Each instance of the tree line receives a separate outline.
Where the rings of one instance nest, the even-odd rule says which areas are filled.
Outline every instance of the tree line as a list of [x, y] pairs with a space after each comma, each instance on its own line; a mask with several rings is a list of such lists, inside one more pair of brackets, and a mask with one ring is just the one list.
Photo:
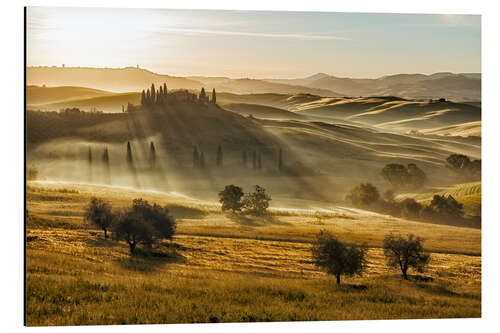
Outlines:
[[[410, 189], [418, 189], [423, 187], [427, 180], [427, 176], [424, 171], [419, 168], [416, 164], [412, 163], [406, 166], [401, 164], [393, 163], [384, 166], [381, 171], [382, 178], [388, 182], [395, 190]], [[450, 170], [455, 177], [464, 181], [477, 180], [481, 178], [481, 160], [471, 160], [468, 156], [460, 154], [451, 154], [446, 158], [445, 167]]]
[[[165, 106], [169, 104], [173, 104], [179, 102], [197, 102], [205, 104], [211, 103], [215, 105], [217, 100], [215, 88], [214, 87], [210, 98], [206, 92], [203, 86], [198, 96], [186, 90], [179, 90], [171, 92], [167, 90], [166, 82], [162, 84], [157, 90], [153, 82], [150, 88], [141, 91], [141, 106], [146, 107]], [[126, 109], [129, 110], [130, 106]]]
[[390, 190], [385, 192], [383, 196], [380, 194], [378, 189], [372, 183], [363, 183], [353, 188], [352, 188], [346, 196], [346, 201], [359, 208], [372, 210], [380, 213], [392, 215], [392, 216], [434, 222], [450, 222], [464, 224], [469, 222], [464, 217], [463, 204], [459, 202], [451, 195], [434, 195], [432, 200], [427, 204], [423, 204], [412, 198], [407, 198], [401, 201], [394, 200], [394, 193]]

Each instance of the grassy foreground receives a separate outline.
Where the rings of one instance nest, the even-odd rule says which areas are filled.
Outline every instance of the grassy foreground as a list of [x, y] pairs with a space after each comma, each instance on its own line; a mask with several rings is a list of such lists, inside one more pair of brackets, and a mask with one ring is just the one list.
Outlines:
[[[179, 196], [152, 192], [144, 192], [101, 186], [34, 182], [28, 184], [27, 293], [27, 322], [28, 326], [107, 324], [319, 320], [481, 317], [481, 246], [480, 230], [413, 222], [360, 212], [327, 210], [320, 215], [306, 210], [273, 210], [271, 217], [265, 220], [227, 217], [220, 214], [216, 205]], [[155, 256], [129, 256], [125, 243], [104, 240], [102, 232], [83, 223], [81, 217], [84, 206], [93, 193], [109, 199], [115, 208], [130, 203], [131, 199], [137, 197], [171, 206], [178, 219], [178, 233], [173, 242], [166, 242], [157, 250]], [[346, 278], [338, 288], [333, 279], [311, 265], [310, 240], [321, 228], [329, 230], [348, 242], [367, 243], [369, 267], [364, 277]], [[433, 252], [428, 271], [405, 282], [397, 272], [386, 267], [380, 243], [384, 235], [390, 231], [403, 233], [412, 232], [427, 239], [425, 245]]]

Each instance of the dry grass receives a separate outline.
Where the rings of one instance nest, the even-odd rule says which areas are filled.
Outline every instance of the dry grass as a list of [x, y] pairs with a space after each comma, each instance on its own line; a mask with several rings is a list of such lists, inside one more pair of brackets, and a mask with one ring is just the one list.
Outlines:
[[[272, 214], [267, 220], [220, 215], [215, 204], [160, 193], [127, 191], [109, 187], [29, 183], [28, 195], [27, 292], [28, 325], [58, 325], [144, 323], [267, 321], [419, 318], [481, 317], [481, 254], [479, 230], [417, 223], [375, 215], [364, 215], [360, 212], [324, 214], [318, 220], [313, 213]], [[81, 215], [88, 198], [96, 192], [112, 201], [115, 207], [130, 203], [131, 198], [141, 196], [147, 200], [173, 205], [182, 212], [203, 211], [203, 215], [193, 215], [179, 220], [179, 232], [172, 243], [167, 242], [155, 251], [159, 255], [130, 257], [125, 243], [104, 240], [102, 233], [83, 223]], [[332, 279], [312, 265], [309, 242], [320, 228], [328, 229], [347, 241], [367, 244], [369, 266], [364, 276], [344, 279], [344, 285], [337, 288]], [[385, 266], [380, 240], [389, 231], [405, 233], [413, 232], [427, 239], [425, 245], [433, 251], [431, 263], [422, 278], [404, 281], [397, 272]]]

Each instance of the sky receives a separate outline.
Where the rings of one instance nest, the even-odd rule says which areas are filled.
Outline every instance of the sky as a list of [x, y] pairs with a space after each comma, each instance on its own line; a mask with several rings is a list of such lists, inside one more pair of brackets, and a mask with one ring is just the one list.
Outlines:
[[29, 7], [27, 11], [27, 66], [61, 66], [110, 67], [117, 68], [138, 65], [143, 68], [159, 73], [180, 76], [218, 76], [260, 78], [292, 78], [305, 77], [319, 72], [342, 77], [371, 78], [400, 73], [481, 72], [481, 17], [477, 15], [383, 14], [355, 13], [193, 10], [89, 8]]

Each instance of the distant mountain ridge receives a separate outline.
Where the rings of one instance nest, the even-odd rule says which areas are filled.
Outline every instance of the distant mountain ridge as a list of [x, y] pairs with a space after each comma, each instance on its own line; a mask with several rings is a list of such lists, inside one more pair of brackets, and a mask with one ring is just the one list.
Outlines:
[[440, 72], [429, 75], [423, 74], [401, 74], [389, 75], [374, 79], [357, 79], [345, 77], [338, 77], [322, 73], [315, 74], [305, 78], [293, 79], [266, 79], [267, 82], [302, 85], [314, 88], [328, 89], [347, 96], [395, 96], [412, 99], [431, 99], [444, 98], [456, 101], [481, 101], [481, 73], [462, 73]]
[[114, 68], [64, 67], [52, 67], [41, 66], [37, 67], [27, 67], [27, 85], [48, 86], [52, 87], [65, 86], [75, 86], [86, 87], [114, 92], [139, 92], [153, 83], [158, 86], [166, 82], [168, 89], [185, 89], [198, 91], [203, 87], [207, 90], [215, 90], [240, 94], [257, 93], [275, 93], [286, 94], [307, 93], [324, 96], [340, 96], [339, 94], [326, 89], [269, 82], [262, 80], [244, 78], [240, 79], [234, 79], [222, 77], [215, 78], [205, 77], [181, 77], [159, 74], [138, 67]]
[[166, 82], [169, 89], [180, 89], [199, 90], [202, 86], [209, 90], [214, 88], [218, 91], [239, 94], [258, 94], [265, 93], [288, 94], [311, 94], [326, 97], [357, 96], [394, 96], [411, 99], [433, 99], [444, 98], [455, 101], [481, 101], [481, 73], [460, 73], [440, 72], [429, 75], [423, 74], [401, 74], [389, 75], [374, 79], [361, 79], [345, 77], [338, 77], [322, 73], [318, 73], [304, 78], [290, 79], [261, 79], [193, 76], [183, 77], [160, 74], [144, 69], [135, 67], [115, 68], [105, 68], [41, 66], [37, 67], [27, 67], [27, 85], [72, 86], [88, 87], [115, 92], [138, 92], [152, 83], [159, 84]]

